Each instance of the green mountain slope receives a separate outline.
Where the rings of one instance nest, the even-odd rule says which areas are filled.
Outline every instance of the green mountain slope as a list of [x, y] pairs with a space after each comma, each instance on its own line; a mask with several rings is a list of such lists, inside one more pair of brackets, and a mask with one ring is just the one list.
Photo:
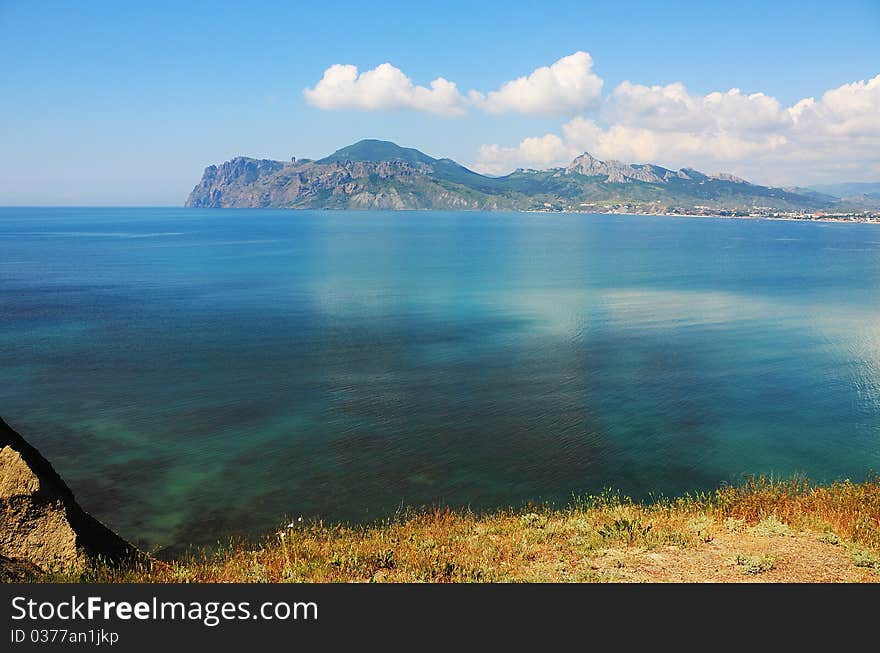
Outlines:
[[356, 143], [340, 149], [317, 162], [322, 164], [347, 161], [356, 162], [379, 162], [393, 160], [403, 161], [411, 163], [419, 163], [430, 164], [435, 162], [436, 160], [413, 148], [404, 148], [392, 142], [372, 139], [365, 139]]

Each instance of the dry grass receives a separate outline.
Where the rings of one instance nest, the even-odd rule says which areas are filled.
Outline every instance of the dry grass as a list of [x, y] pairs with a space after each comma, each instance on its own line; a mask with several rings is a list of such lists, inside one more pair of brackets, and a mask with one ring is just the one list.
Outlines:
[[736, 487], [724, 487], [709, 493], [641, 505], [612, 493], [579, 499], [563, 510], [502, 511], [485, 515], [445, 510], [409, 514], [383, 523], [361, 527], [300, 523], [287, 525], [259, 546], [233, 545], [178, 561], [125, 570], [98, 569], [81, 579], [105, 582], [529, 582], [700, 581], [743, 582], [880, 581], [880, 477], [860, 483], [841, 482], [819, 487], [803, 479], [775, 480], [758, 477]]

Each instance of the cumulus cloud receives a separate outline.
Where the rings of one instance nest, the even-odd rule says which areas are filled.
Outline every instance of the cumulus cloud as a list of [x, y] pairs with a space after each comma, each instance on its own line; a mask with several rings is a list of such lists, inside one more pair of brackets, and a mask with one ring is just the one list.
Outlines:
[[663, 86], [644, 86], [625, 81], [616, 88], [603, 111], [616, 123], [661, 131], [690, 131], [711, 129], [759, 132], [776, 129], [787, 123], [787, 115], [775, 98], [759, 93], [745, 95], [736, 87], [724, 93], [714, 92], [704, 96], [692, 96], [683, 84], [679, 82]]
[[563, 132], [570, 147], [579, 152], [588, 151], [601, 158], [609, 158], [637, 162], [655, 162], [675, 166], [678, 160], [691, 165], [696, 158], [704, 162], [709, 154], [710, 159], [719, 162], [735, 161], [758, 153], [772, 151], [784, 145], [788, 141], [784, 135], [769, 133], [757, 138], [750, 138], [742, 133], [715, 129], [679, 131], [670, 129], [655, 129], [623, 124], [614, 124], [602, 130], [595, 122], [578, 117], [563, 125]]
[[560, 59], [551, 65], [538, 68], [528, 75], [505, 83], [497, 90], [487, 94], [471, 90], [466, 98], [460, 93], [455, 84], [441, 77], [431, 82], [430, 88], [415, 85], [407, 75], [389, 63], [382, 64], [373, 69], [360, 73], [355, 65], [335, 64], [326, 69], [322, 77], [315, 86], [304, 90], [305, 99], [314, 106], [326, 110], [349, 109], [368, 111], [395, 110], [406, 109], [450, 116], [462, 115], [469, 106], [493, 114], [516, 113], [571, 116], [594, 108], [601, 94], [603, 82], [592, 70], [592, 58], [588, 53], [580, 51]]
[[819, 101], [810, 98], [804, 99], [789, 109], [789, 114], [799, 131], [832, 135], [875, 138], [880, 136], [880, 74], [867, 81], [857, 81], [825, 92]]
[[528, 75], [505, 83], [497, 90], [485, 94], [475, 91], [470, 91], [469, 98], [473, 105], [489, 113], [498, 114], [513, 112], [528, 114], [561, 115], [573, 115], [594, 108], [600, 97], [604, 81], [592, 71], [593, 60], [587, 52], [578, 51], [557, 61], [551, 65], [538, 68]]
[[[484, 172], [498, 174], [519, 167], [553, 167], [587, 150], [601, 159], [617, 159], [629, 162], [654, 162], [671, 168], [694, 166], [712, 172], [721, 168], [762, 183], [807, 183], [836, 175], [880, 176], [880, 74], [871, 80], [854, 82], [825, 92], [819, 99], [806, 98], [787, 108], [774, 98], [763, 93], [745, 94], [738, 89], [701, 95], [692, 95], [682, 83], [659, 86], [644, 86], [625, 81], [617, 87], [603, 105], [600, 113], [605, 126], [580, 115], [563, 124], [561, 137], [553, 134], [523, 140], [518, 146], [483, 145], [478, 152], [475, 168]], [[539, 141], [547, 147], [537, 148]]]
[[413, 84], [412, 80], [399, 69], [387, 62], [360, 74], [354, 65], [335, 64], [329, 67], [315, 86], [304, 90], [305, 99], [314, 106], [326, 110], [349, 109], [369, 111], [406, 109], [450, 116], [463, 115], [465, 101], [454, 83], [440, 77], [431, 82], [429, 88]]
[[556, 134], [547, 134], [541, 137], [532, 137], [524, 139], [516, 147], [502, 147], [498, 145], [483, 145], [478, 154], [478, 162], [474, 167], [477, 171], [485, 174], [498, 175], [518, 167], [532, 167], [542, 169], [560, 165], [570, 158], [571, 148]]

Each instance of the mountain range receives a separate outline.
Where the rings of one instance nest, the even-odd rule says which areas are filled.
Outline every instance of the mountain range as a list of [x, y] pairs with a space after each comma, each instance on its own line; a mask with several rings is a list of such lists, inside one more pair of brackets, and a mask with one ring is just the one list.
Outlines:
[[447, 158], [436, 159], [417, 150], [378, 140], [362, 140], [319, 160], [306, 159], [283, 161], [237, 157], [219, 165], [209, 165], [186, 201], [187, 207], [230, 208], [438, 209], [475, 210], [555, 210], [661, 212], [711, 211], [736, 213], [757, 210], [804, 211], [841, 207], [840, 198], [819, 189], [795, 188], [785, 189], [756, 185], [729, 174], [706, 174], [691, 168], [672, 170], [654, 164], [628, 164], [617, 161], [602, 161], [585, 152], [566, 166], [544, 170], [521, 169], [502, 177], [481, 175]]

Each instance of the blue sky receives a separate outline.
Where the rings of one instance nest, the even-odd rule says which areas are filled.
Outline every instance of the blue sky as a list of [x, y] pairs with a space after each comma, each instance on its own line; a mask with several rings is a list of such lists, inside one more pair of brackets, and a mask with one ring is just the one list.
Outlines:
[[[361, 138], [384, 138], [499, 175], [518, 165], [546, 167], [588, 147], [607, 157], [635, 160], [642, 156], [672, 167], [692, 165], [728, 170], [764, 183], [880, 180], [880, 114], [875, 111], [880, 85], [854, 86], [822, 102], [823, 93], [880, 75], [880, 1], [824, 3], [582, 2], [340, 3], [254, 2], [0, 2], [0, 204], [181, 204], [206, 165], [240, 155], [271, 158], [320, 157]], [[388, 61], [416, 86], [428, 87], [437, 77], [453, 82], [462, 99], [460, 116], [379, 102], [373, 109], [353, 108], [366, 96], [329, 98], [323, 108], [307, 101], [303, 91], [316, 86], [330, 65], [351, 64], [363, 73]], [[588, 102], [530, 108], [516, 101], [492, 107], [469, 98], [470, 91], [488, 94], [575, 53], [588, 53], [576, 75], [601, 82], [601, 93]], [[791, 108], [810, 96], [817, 101], [805, 111]], [[709, 96], [738, 88], [736, 96]], [[757, 125], [748, 122], [756, 114], [767, 115]], [[846, 154], [851, 160], [844, 167], [835, 162]]]

